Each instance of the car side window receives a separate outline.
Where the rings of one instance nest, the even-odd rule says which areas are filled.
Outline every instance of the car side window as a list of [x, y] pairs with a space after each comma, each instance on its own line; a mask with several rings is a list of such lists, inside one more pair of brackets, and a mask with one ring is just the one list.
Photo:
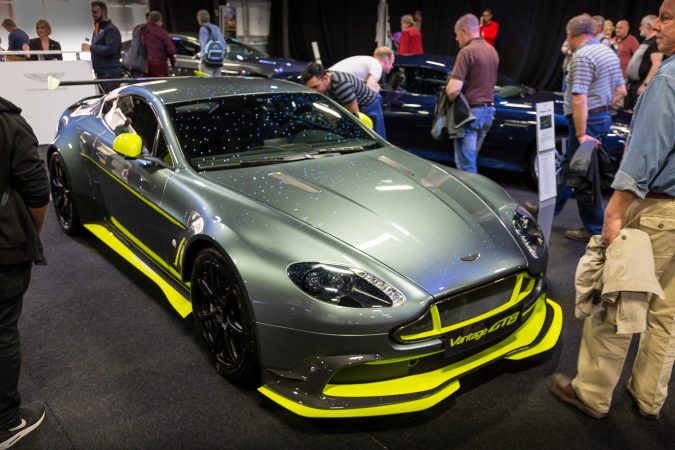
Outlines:
[[388, 82], [392, 89], [397, 90], [404, 90], [411, 93], [425, 95], [435, 95], [440, 88], [444, 87], [447, 83], [448, 74], [444, 71], [423, 67], [395, 67], [389, 74]]
[[200, 50], [200, 46], [189, 40], [185, 39], [173, 39], [173, 42], [176, 48], [176, 55], [190, 56], [191, 57], [196, 55]]
[[141, 137], [143, 145], [143, 152], [147, 154], [151, 153], [153, 148], [158, 126], [158, 121], [154, 112], [148, 103], [144, 100], [138, 97], [131, 95], [121, 96], [114, 100], [114, 104], [104, 115], [104, 120], [117, 136], [123, 133], [133, 133], [137, 134]]
[[167, 143], [164, 134], [161, 129], [158, 132], [154, 154], [154, 156], [173, 166], [173, 161], [169, 151]]

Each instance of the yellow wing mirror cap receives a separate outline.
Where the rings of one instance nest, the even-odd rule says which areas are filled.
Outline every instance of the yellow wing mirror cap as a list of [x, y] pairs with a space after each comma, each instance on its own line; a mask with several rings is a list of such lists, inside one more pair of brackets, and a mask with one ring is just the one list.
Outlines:
[[118, 153], [126, 157], [133, 158], [137, 158], [141, 154], [142, 148], [142, 140], [139, 135], [132, 133], [123, 133], [116, 137], [113, 143], [113, 150]]
[[369, 116], [362, 112], [358, 112], [358, 119], [365, 125], [370, 129], [373, 129], [373, 122], [371, 118]]

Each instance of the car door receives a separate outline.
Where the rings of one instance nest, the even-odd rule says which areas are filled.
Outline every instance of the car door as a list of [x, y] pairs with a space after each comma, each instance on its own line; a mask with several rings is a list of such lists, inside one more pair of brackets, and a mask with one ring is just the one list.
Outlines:
[[[392, 142], [408, 150], [421, 151], [448, 153], [448, 140], [436, 141], [432, 138], [430, 133], [433, 117], [436, 93], [446, 85], [448, 73], [443, 70], [417, 66], [394, 66], [381, 90], [383, 101], [383, 109], [388, 138]], [[432, 155], [422, 155], [434, 159]], [[444, 159], [440, 154], [438, 159]]]
[[164, 189], [173, 172], [171, 168], [139, 158], [128, 158], [115, 152], [113, 148], [113, 140], [122, 133], [135, 133], [141, 137], [143, 144], [142, 154], [156, 156], [163, 160], [167, 166], [172, 166], [173, 162], [165, 143], [160, 125], [154, 110], [142, 97], [131, 95], [122, 95], [104, 106], [101, 113], [108, 130], [100, 136], [95, 145], [93, 156], [99, 170], [94, 171], [109, 224], [138, 249], [154, 260], [165, 260], [164, 241], [169, 229], [181, 226], [180, 222], [165, 212], [161, 206]]

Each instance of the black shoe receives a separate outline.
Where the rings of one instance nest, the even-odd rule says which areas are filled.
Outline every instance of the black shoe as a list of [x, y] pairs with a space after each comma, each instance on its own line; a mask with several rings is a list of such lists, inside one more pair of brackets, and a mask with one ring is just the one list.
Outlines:
[[646, 419], [651, 420], [660, 420], [660, 413], [649, 413], [643, 410], [640, 406], [635, 395], [627, 383], [626, 389], [634, 404], [640, 416]]
[[522, 206], [526, 210], [535, 218], [538, 216], [539, 208], [538, 206], [533, 203], [529, 201], [525, 201]]
[[582, 242], [588, 242], [593, 234], [584, 228], [579, 228], [581, 229], [568, 230], [564, 232], [564, 236], [569, 239]]
[[45, 416], [45, 409], [44, 404], [40, 401], [35, 401], [20, 407], [19, 416], [19, 423], [8, 429], [0, 429], [0, 450], [4, 450], [10, 448], [25, 436], [31, 432], [41, 424]]

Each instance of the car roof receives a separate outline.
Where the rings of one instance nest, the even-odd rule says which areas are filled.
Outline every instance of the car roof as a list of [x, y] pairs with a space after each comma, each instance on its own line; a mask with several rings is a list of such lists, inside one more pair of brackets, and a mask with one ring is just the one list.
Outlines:
[[315, 93], [316, 92], [302, 85], [281, 80], [274, 80], [257, 77], [234, 77], [224, 76], [222, 77], [179, 77], [169, 80], [155, 80], [144, 83], [135, 84], [120, 88], [119, 93], [136, 93], [149, 92], [159, 97], [164, 104], [182, 103], [194, 100], [250, 94], [289, 92]]

